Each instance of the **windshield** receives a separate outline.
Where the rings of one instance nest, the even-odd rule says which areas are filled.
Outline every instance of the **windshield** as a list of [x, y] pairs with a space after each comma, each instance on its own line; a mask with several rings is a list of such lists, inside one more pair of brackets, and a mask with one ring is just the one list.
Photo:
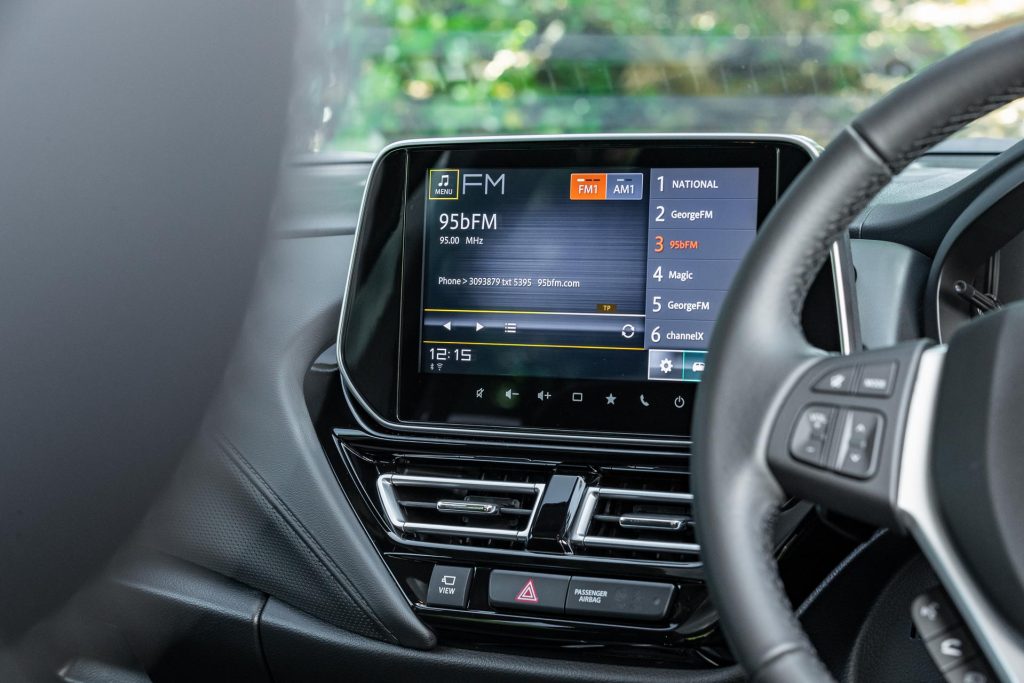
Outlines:
[[[666, 132], [775, 132], [803, 134], [825, 144], [856, 114], [898, 83], [975, 39], [1024, 18], [1024, 4], [1018, 0], [642, 0], [360, 0], [307, 0], [304, 5], [305, 52], [301, 55], [304, 88], [300, 91], [298, 145], [306, 151], [377, 150], [391, 141], [414, 137], [532, 133]], [[1024, 109], [1016, 102], [973, 125], [967, 135], [1021, 137], [1024, 132]]]

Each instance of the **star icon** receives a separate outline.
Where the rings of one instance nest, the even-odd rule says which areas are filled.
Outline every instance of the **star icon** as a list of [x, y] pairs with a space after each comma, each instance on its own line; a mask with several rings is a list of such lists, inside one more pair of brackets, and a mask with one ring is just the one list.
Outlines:
[[614, 394], [610, 393], [609, 394], [609, 395], [605, 397], [606, 399], [607, 405], [615, 405], [616, 398], [617, 398]]

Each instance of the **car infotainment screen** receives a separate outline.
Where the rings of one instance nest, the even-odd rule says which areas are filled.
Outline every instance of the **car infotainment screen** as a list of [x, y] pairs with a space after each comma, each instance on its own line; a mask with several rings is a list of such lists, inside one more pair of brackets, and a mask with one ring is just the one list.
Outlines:
[[741, 261], [755, 239], [758, 220], [758, 167], [615, 167], [537, 168], [460, 167], [426, 169], [423, 219], [424, 251], [419, 369], [422, 373], [650, 382], [699, 382], [706, 367], [706, 354], [720, 306]]
[[[754, 245], [758, 229], [779, 196], [812, 159], [814, 150], [806, 141], [787, 138], [559, 137], [422, 141], [397, 144], [380, 155], [368, 181], [347, 295], [339, 356], [351, 395], [391, 430], [527, 431], [561, 438], [626, 439], [688, 435], [696, 395], [712, 367], [715, 326], [730, 287]], [[808, 298], [809, 339], [830, 350], [838, 328], [831, 272], [823, 271]]]

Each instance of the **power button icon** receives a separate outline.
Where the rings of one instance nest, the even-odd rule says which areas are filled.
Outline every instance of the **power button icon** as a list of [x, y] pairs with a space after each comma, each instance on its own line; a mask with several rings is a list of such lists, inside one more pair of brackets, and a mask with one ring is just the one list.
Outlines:
[[676, 408], [679, 409], [683, 408], [686, 404], [685, 398], [681, 396], [676, 396], [673, 403]]

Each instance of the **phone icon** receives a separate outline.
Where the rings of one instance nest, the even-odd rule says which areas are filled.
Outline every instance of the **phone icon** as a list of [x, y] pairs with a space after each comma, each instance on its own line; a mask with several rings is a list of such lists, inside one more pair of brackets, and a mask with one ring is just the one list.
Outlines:
[[640, 394], [640, 402], [643, 407], [649, 407], [649, 403], [645, 398], [644, 394]]

